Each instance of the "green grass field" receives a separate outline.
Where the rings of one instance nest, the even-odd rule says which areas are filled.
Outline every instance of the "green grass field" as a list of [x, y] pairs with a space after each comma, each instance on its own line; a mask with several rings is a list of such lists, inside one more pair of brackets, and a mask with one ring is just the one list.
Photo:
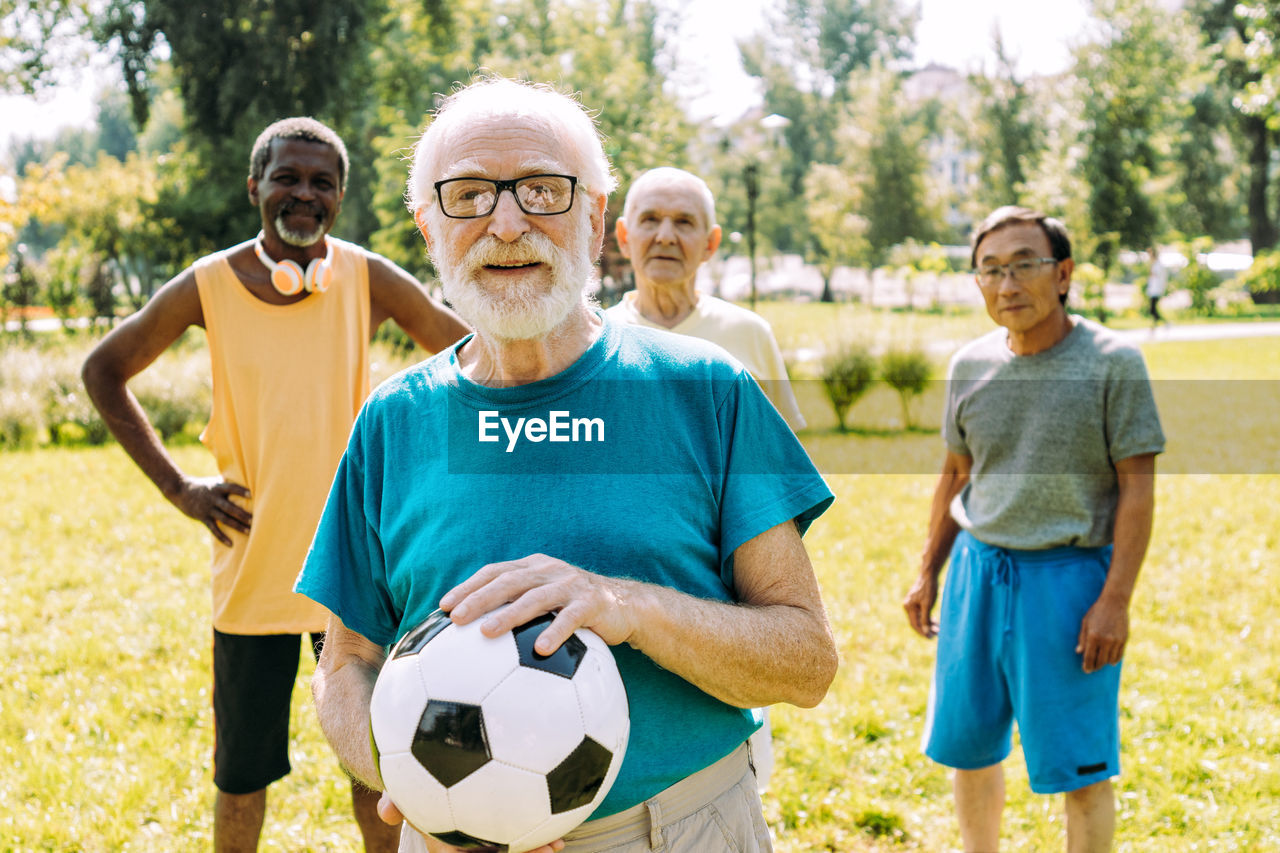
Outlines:
[[[5, 591], [0, 606], [0, 761], [0, 851], [179, 851], [209, 849], [211, 837], [208, 544], [201, 529], [168, 506], [115, 447], [0, 453], [0, 552]], [[1280, 636], [1274, 615], [1280, 611], [1279, 465], [1274, 464], [1274, 400], [1223, 402], [1223, 388], [1246, 379], [1244, 398], [1259, 396], [1280, 377], [1280, 339], [1148, 345], [1146, 351], [1154, 377], [1196, 381], [1201, 399], [1163, 401], [1171, 446], [1161, 470], [1191, 470], [1159, 478], [1154, 540], [1137, 595], [1122, 698], [1123, 761], [1117, 848], [1125, 851], [1280, 850]], [[906, 473], [872, 474], [848, 461], [829, 480], [839, 499], [807, 537], [841, 650], [842, 668], [826, 701], [817, 710], [777, 709], [773, 715], [778, 764], [766, 807], [781, 853], [958, 849], [947, 773], [918, 752], [933, 649], [909, 630], [899, 604], [915, 571], [941, 441], [926, 413], [920, 430], [905, 432], [891, 421], [898, 401], [885, 395], [854, 407], [862, 431], [838, 436], [820, 398], [806, 401], [812, 428], [804, 437], [816, 457], [852, 446], [855, 460], [901, 455]], [[311, 665], [305, 662], [295, 698], [294, 773], [272, 788], [263, 849], [316, 852], [358, 849], [358, 834], [347, 814], [346, 785], [320, 734], [307, 690]], [[1030, 795], [1017, 750], [1008, 765], [1007, 850], [1061, 849], [1061, 798]], [[848, 320], [893, 337], [909, 321], [929, 340], [961, 339], [972, 318], [944, 317], [933, 331], [925, 319], [850, 313], [830, 322], [796, 313], [795, 324], [819, 342], [839, 334]], [[189, 444], [174, 451], [189, 472], [213, 473], [204, 449]], [[1216, 474], [1245, 463], [1261, 473]], [[795, 340], [785, 323], [771, 317], [785, 341]], [[1219, 448], [1213, 456], [1196, 455], [1205, 443]]]

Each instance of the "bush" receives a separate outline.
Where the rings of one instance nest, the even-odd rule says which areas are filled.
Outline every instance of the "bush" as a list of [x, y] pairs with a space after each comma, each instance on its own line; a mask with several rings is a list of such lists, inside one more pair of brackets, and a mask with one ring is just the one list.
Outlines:
[[6, 387], [0, 387], [0, 448], [11, 450], [32, 448], [38, 444], [43, 427], [40, 402], [36, 395], [25, 389]]
[[1203, 316], [1213, 316], [1215, 306], [1212, 291], [1220, 284], [1217, 276], [1206, 266], [1193, 258], [1179, 274], [1178, 279], [1182, 287], [1188, 291], [1191, 297], [1191, 309], [1193, 313]]
[[1090, 263], [1084, 262], [1076, 265], [1073, 274], [1073, 280], [1079, 287], [1079, 303], [1083, 312], [1094, 317], [1100, 322], [1106, 323], [1108, 314], [1105, 303], [1105, 288], [1107, 277], [1102, 268]]
[[132, 380], [130, 385], [161, 439], [166, 442], [184, 433], [189, 425], [207, 423], [211, 407], [211, 387], [206, 356], [190, 353], [167, 353]]
[[828, 397], [832, 404], [841, 431], [847, 431], [846, 417], [850, 408], [868, 389], [874, 380], [875, 361], [866, 347], [859, 345], [847, 345], [826, 360], [822, 369], [822, 380]]
[[891, 350], [885, 353], [881, 360], [881, 375], [885, 382], [897, 392], [901, 400], [903, 412], [903, 425], [910, 430], [914, 425], [910, 410], [910, 401], [924, 393], [932, 376], [933, 366], [926, 354], [920, 348], [911, 350]]
[[45, 431], [43, 396], [48, 384], [48, 369], [40, 353], [30, 348], [6, 346], [0, 353], [0, 447], [7, 449], [29, 448], [39, 443]]
[[1280, 302], [1280, 252], [1265, 251], [1258, 254], [1254, 259], [1250, 267], [1239, 276], [1238, 280], [1254, 302], [1259, 304]]
[[[98, 338], [72, 330], [66, 335], [37, 334], [28, 339], [13, 334], [0, 340], [0, 450], [51, 445], [103, 444], [112, 439], [108, 429], [88, 397], [80, 377], [81, 365]], [[203, 333], [188, 331], [167, 351], [128, 384], [164, 442], [191, 438], [208, 419], [211, 409], [211, 384], [207, 344]], [[371, 346], [371, 371], [374, 384], [423, 356], [420, 350], [404, 353], [391, 343], [380, 341]]]

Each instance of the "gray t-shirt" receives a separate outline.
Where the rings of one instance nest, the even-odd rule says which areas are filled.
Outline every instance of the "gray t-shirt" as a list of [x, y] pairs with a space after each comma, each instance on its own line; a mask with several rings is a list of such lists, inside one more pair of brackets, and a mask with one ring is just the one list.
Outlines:
[[947, 408], [941, 432], [950, 451], [973, 457], [971, 480], [951, 504], [951, 513], [960, 526], [984, 543], [1013, 549], [1042, 549], [1068, 545], [1098, 547], [1112, 542], [1118, 490], [1114, 461], [1164, 450], [1164, 440], [1146, 367], [1140, 351], [1092, 321], [1073, 315], [1074, 329], [1051, 349], [1029, 356], [1017, 356], [1007, 348], [1007, 332], [1003, 327], [966, 345], [953, 357], [948, 374]]

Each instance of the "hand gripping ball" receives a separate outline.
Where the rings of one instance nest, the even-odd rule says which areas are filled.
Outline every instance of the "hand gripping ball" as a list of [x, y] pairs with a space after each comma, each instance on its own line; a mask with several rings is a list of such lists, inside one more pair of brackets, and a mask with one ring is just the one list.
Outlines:
[[594, 632], [581, 628], [551, 656], [536, 655], [532, 645], [553, 617], [547, 614], [496, 638], [482, 636], [478, 621], [456, 627], [445, 613], [438, 610], [396, 643], [377, 679], [371, 701], [371, 733], [375, 757], [385, 789], [410, 824], [448, 844], [474, 850], [526, 851], [562, 837], [589, 817], [608, 792], [620, 768], [629, 736], [629, 713], [625, 690], [610, 648]]

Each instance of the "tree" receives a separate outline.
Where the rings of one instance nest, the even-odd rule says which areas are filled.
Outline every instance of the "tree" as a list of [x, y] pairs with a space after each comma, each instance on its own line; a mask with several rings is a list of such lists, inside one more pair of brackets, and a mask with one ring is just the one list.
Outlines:
[[909, 238], [921, 241], [932, 240], [939, 229], [940, 214], [926, 192], [927, 159], [923, 147], [928, 126], [920, 109], [904, 101], [898, 74], [881, 67], [851, 76], [850, 85], [851, 95], [845, 111], [840, 133], [843, 167], [860, 176], [862, 204], [860, 212], [867, 222], [868, 261], [875, 266], [883, 265], [891, 248]]
[[851, 174], [839, 167], [828, 164], [814, 164], [805, 180], [805, 198], [810, 228], [813, 238], [809, 261], [816, 264], [823, 278], [822, 302], [833, 302], [832, 277], [837, 267], [862, 261], [870, 255], [870, 245], [867, 239], [868, 221], [859, 212], [863, 205], [862, 189]]
[[1152, 180], [1167, 172], [1172, 131], [1184, 122], [1190, 94], [1200, 89], [1206, 71], [1196, 34], [1182, 13], [1171, 13], [1153, 0], [1093, 0], [1093, 12], [1101, 27], [1100, 39], [1077, 50], [1077, 74], [1088, 87], [1082, 111], [1085, 120], [1083, 168], [1088, 185], [1091, 232], [1099, 238], [1095, 260], [1108, 272], [1121, 248], [1149, 248], [1162, 229], [1162, 213], [1154, 198], [1158, 188]]
[[[766, 224], [766, 234], [779, 250], [812, 254], [814, 250], [804, 207], [805, 177], [814, 163], [839, 163], [837, 133], [849, 94], [846, 83], [852, 72], [869, 68], [873, 63], [898, 64], [910, 55], [917, 12], [891, 0], [786, 0], [770, 20], [766, 33], [738, 44], [746, 72], [761, 81], [764, 113], [783, 115], [791, 121], [783, 132], [784, 143], [772, 169], [781, 177], [775, 193], [766, 186], [761, 191], [761, 207], [773, 212]], [[775, 234], [767, 234], [771, 223], [777, 225]]]
[[1246, 230], [1244, 196], [1240, 188], [1244, 181], [1233, 147], [1232, 126], [1238, 123], [1238, 116], [1232, 116], [1229, 95], [1219, 80], [1210, 80], [1191, 97], [1189, 110], [1173, 144], [1170, 175], [1163, 205], [1173, 231], [1190, 236], [1203, 235], [1217, 239], [1234, 239]]
[[[123, 162], [102, 153], [93, 166], [68, 165], [64, 157], [55, 157], [50, 163], [29, 166], [24, 176], [21, 193], [31, 218], [61, 227], [63, 234], [59, 244], [65, 252], [77, 245], [91, 253], [95, 271], [89, 276], [96, 289], [124, 295], [135, 308], [140, 307], [163, 281], [177, 271], [156, 261], [157, 256], [164, 257], [161, 248], [173, 232], [172, 224], [152, 215], [161, 180], [158, 159], [130, 152]], [[101, 292], [90, 297], [99, 310], [111, 307]], [[56, 299], [64, 300], [66, 295], [58, 294]]]
[[1045, 145], [1045, 131], [1037, 104], [1026, 82], [1018, 77], [1012, 60], [1007, 53], [1002, 36], [998, 31], [993, 35], [994, 74], [971, 75], [970, 82], [976, 96], [974, 115], [969, 125], [971, 142], [978, 153], [978, 188], [974, 198], [975, 206], [985, 212], [1006, 204], [1021, 203], [1025, 195], [1027, 182], [1037, 166]]
[[1234, 0], [1198, 0], [1190, 7], [1199, 19], [1206, 39], [1220, 58], [1223, 80], [1234, 92], [1232, 103], [1236, 116], [1238, 144], [1246, 160], [1248, 172], [1247, 208], [1251, 249], [1256, 256], [1280, 242], [1280, 231], [1271, 207], [1272, 162], [1278, 113], [1265, 92], [1274, 88], [1276, 58], [1272, 44], [1277, 31], [1275, 16], [1264, 3], [1238, 3]]
[[[216, 3], [193, 4], [179, 0], [111, 0], [93, 22], [95, 37], [119, 57], [137, 129], [146, 127], [158, 84], [170, 81], [181, 97], [187, 155], [181, 159], [194, 170], [185, 183], [199, 189], [192, 197], [164, 196], [158, 213], [180, 226], [173, 236], [180, 256], [191, 259], [211, 249], [237, 242], [258, 229], [256, 213], [246, 200], [245, 183], [250, 148], [258, 133], [270, 122], [287, 115], [315, 115], [335, 127], [349, 145], [352, 167], [347, 203], [352, 213], [339, 220], [339, 234], [360, 240], [373, 226], [367, 216], [372, 155], [366, 148], [363, 119], [368, 108], [369, 83], [367, 29], [375, 0], [336, 0], [324, 3], [290, 0], [261, 3], [254, 0], [220, 0]], [[157, 47], [167, 47], [167, 61], [159, 62]]]
[[84, 37], [92, 18], [89, 0], [0, 0], [0, 92], [33, 94], [51, 84], [59, 67], [73, 63], [87, 51], [88, 41]]

